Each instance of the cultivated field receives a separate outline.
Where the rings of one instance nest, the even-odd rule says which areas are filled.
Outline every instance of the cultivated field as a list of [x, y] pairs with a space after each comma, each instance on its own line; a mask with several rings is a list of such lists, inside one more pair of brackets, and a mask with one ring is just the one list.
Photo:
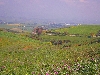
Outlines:
[[12, 31], [9, 31], [9, 32], [5, 29], [0, 28], [0, 75], [99, 75], [100, 73], [100, 35], [99, 37], [100, 31], [100, 26], [98, 25], [82, 25], [80, 26], [72, 26], [68, 28], [66, 28], [52, 29], [48, 31], [44, 31], [41, 35], [35, 35], [28, 32], [20, 33], [16, 33]]

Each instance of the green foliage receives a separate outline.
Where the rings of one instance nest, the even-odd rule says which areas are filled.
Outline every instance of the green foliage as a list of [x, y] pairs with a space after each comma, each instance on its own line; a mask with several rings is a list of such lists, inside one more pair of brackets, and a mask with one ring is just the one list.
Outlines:
[[[68, 30], [68, 33], [74, 34], [73, 32], [79, 33], [82, 34], [87, 35], [87, 36], [78, 37], [64, 36], [54, 36], [44, 35], [46, 34], [40, 35], [39, 39], [40, 38], [43, 38], [40, 40], [35, 40], [25, 36], [30, 34], [27, 33], [23, 34], [16, 34], [8, 32], [0, 31], [0, 75], [99, 75], [100, 73], [100, 43], [98, 42], [94, 42], [96, 41], [99, 39], [100, 39], [99, 37], [96, 37], [88, 38], [88, 34], [92, 32], [95, 33], [97, 32], [93, 31], [96, 30], [97, 31], [99, 30], [97, 26], [94, 26], [93, 25], [94, 30], [91, 30], [87, 28], [89, 27], [90, 29], [92, 26], [75, 26], [77, 27], [72, 28], [67, 28], [61, 29], [61, 33], [66, 31], [64, 30]], [[65, 43], [61, 45], [52, 45], [49, 41], [54, 39], [55, 40], [71, 40], [71, 43]], [[78, 31], [77, 28], [83, 30], [83, 32], [78, 32]], [[68, 47], [64, 47], [64, 45], [71, 45], [71, 47], [67, 48]], [[54, 30], [56, 31], [60, 31], [60, 30]], [[81, 44], [81, 46], [77, 46], [80, 44]], [[87, 31], [84, 30], [86, 29]], [[92, 40], [92, 45], [91, 43]], [[71, 31], [72, 30], [72, 33]]]

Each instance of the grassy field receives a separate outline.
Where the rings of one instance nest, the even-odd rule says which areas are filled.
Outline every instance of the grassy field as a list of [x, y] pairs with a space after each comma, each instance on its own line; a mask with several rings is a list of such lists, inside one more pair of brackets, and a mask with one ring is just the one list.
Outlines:
[[63, 28], [54, 30], [54, 31], [63, 32], [69, 32], [71, 34], [86, 34], [84, 35], [92, 33], [97, 33], [98, 30], [100, 30], [100, 26], [98, 25], [81, 25], [79, 26], [72, 26], [69, 28]]
[[[89, 38], [87, 37], [91, 35], [91, 33], [95, 34], [100, 30], [100, 26], [99, 25], [97, 26], [75, 26], [68, 28], [63, 28], [52, 30], [51, 31], [63, 33], [64, 32], [66, 32], [70, 34], [77, 34], [84, 35], [81, 37], [76, 36], [72, 37], [67, 35], [66, 36], [62, 36], [56, 35], [57, 36], [52, 35], [42, 34], [38, 37], [39, 39], [39, 40], [31, 38], [26, 36], [26, 33], [13, 33], [5, 31], [0, 30], [0, 75], [99, 75], [100, 73], [100, 42], [97, 40], [100, 40], [100, 37], [93, 37]], [[68, 40], [72, 41], [69, 43], [65, 43], [61, 45], [52, 45], [50, 41], [51, 40]], [[70, 47], [66, 47], [67, 45], [71, 45]], [[30, 33], [27, 33], [27, 35], [30, 35]], [[92, 44], [91, 42], [92, 40]], [[81, 46], [78, 46], [79, 45]]]

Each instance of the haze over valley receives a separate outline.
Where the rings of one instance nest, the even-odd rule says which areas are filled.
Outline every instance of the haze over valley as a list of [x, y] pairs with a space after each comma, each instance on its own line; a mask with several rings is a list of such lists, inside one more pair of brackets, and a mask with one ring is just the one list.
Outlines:
[[44, 22], [48, 23], [52, 22], [59, 23], [74, 23], [81, 24], [79, 23], [86, 24], [100, 24], [100, 14], [99, 16], [100, 10], [100, 1], [98, 0], [8, 0], [10, 1], [4, 0], [0, 0], [0, 20], [7, 21], [5, 22], [10, 22], [27, 23], [44, 23]]

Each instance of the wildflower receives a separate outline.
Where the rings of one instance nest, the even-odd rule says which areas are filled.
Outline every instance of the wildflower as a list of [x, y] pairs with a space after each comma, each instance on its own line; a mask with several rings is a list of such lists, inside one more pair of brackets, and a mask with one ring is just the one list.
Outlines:
[[70, 66], [68, 66], [68, 69], [70, 69]]
[[94, 60], [94, 58], [91, 58], [91, 60]]
[[78, 63], [78, 65], [76, 66], [80, 67], [82, 66]]
[[60, 69], [62, 68], [58, 68], [58, 71], [62, 70]]
[[57, 70], [56, 72], [55, 70], [54, 74], [58, 74]]

